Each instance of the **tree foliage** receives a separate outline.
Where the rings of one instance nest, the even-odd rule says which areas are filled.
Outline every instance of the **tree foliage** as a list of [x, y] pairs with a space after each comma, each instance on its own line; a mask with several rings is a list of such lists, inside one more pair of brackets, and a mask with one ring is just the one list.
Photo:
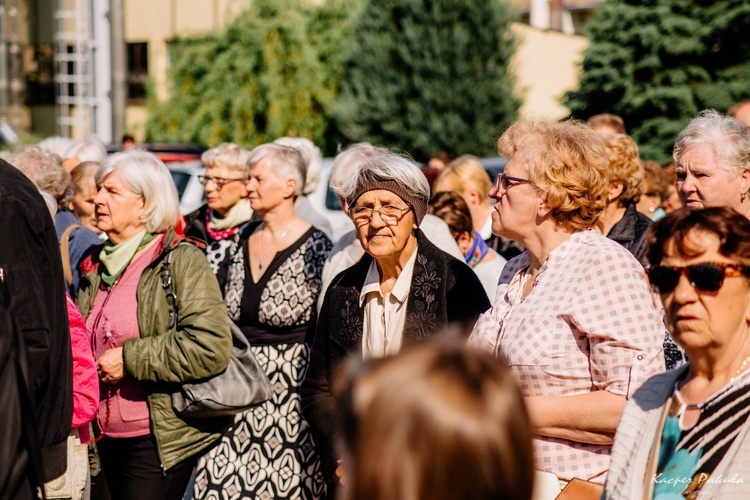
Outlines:
[[332, 111], [344, 136], [353, 141], [366, 141], [411, 152], [416, 158], [424, 160], [432, 153], [442, 150], [458, 153], [495, 154], [494, 140], [517, 115], [519, 102], [513, 93], [513, 80], [508, 73], [509, 61], [516, 45], [508, 26], [512, 16], [506, 1], [500, 0], [368, 0], [358, 18], [341, 80], [343, 85]]
[[640, 145], [642, 158], [668, 162], [676, 135], [701, 109], [712, 108], [725, 111], [736, 101], [750, 98], [750, 0], [609, 0], [597, 11], [590, 24], [590, 46], [585, 53], [580, 88], [566, 95], [565, 102], [575, 117], [584, 119], [594, 114], [608, 112], [622, 116], [629, 132]]
[[160, 102], [151, 91], [149, 98], [149, 117], [146, 128], [147, 141], [192, 142], [207, 146], [227, 141], [250, 147], [284, 136], [304, 136], [321, 145], [328, 128], [328, 110], [336, 93], [338, 77], [343, 60], [345, 43], [350, 31], [349, 17], [356, 0], [329, 0], [320, 5], [313, 6], [299, 0], [253, 0], [251, 6], [223, 30], [198, 37], [176, 39], [173, 45], [172, 63], [169, 73], [169, 98]]

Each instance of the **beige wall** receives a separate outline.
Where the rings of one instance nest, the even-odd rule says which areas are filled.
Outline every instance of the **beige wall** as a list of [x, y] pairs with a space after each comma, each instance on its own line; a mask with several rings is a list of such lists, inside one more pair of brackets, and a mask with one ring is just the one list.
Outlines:
[[516, 75], [518, 92], [524, 101], [520, 111], [521, 116], [532, 115], [539, 118], [559, 119], [568, 115], [570, 111], [560, 103], [561, 96], [567, 91], [577, 88], [583, 51], [588, 45], [588, 41], [584, 36], [568, 35], [557, 32], [536, 30], [527, 25], [515, 23], [512, 28], [519, 41], [518, 47], [512, 63], [512, 68]]

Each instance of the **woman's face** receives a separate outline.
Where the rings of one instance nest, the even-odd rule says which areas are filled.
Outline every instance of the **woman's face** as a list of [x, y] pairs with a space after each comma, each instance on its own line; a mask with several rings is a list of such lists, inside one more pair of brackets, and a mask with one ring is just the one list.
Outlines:
[[83, 225], [98, 234], [102, 232], [96, 225], [96, 221], [95, 204], [94, 199], [97, 194], [96, 184], [93, 178], [89, 179], [84, 179], [82, 183], [77, 186], [75, 197], [72, 203], [72, 208], [75, 215]]
[[[524, 235], [527, 234], [527, 229], [536, 225], [540, 196], [538, 192], [530, 182], [508, 180], [508, 185], [505, 189], [497, 179], [489, 194], [495, 201], [491, 214], [492, 220], [492, 232], [496, 235], [523, 242]], [[507, 177], [529, 180], [529, 172], [522, 150], [514, 154], [506, 165], [504, 173]]]
[[726, 206], [738, 209], [741, 203], [741, 194], [748, 190], [750, 178], [750, 172], [745, 172], [741, 177], [718, 165], [715, 158], [713, 145], [709, 143], [703, 143], [685, 150], [680, 159], [675, 165], [676, 180], [675, 185], [681, 202], [684, 207], [690, 207], [701, 208], [719, 206]]
[[[750, 321], [750, 287], [746, 278], [725, 276], [722, 287], [716, 292], [701, 292], [691, 284], [684, 272], [680, 277], [676, 287], [672, 292], [661, 294], [670, 331], [675, 341], [683, 347], [688, 354], [705, 349], [720, 349], [730, 347], [743, 340], [748, 334], [748, 321]], [[720, 263], [737, 263], [719, 253], [719, 238], [711, 233], [700, 231], [691, 231], [688, 236], [689, 247], [701, 250], [700, 254], [694, 257], [686, 258], [677, 253], [673, 242], [668, 243], [666, 252], [660, 264], [664, 266], [683, 267], [707, 262]]]
[[115, 171], [102, 181], [98, 192], [94, 198], [96, 219], [97, 226], [101, 231], [105, 232], [111, 241], [116, 244], [123, 242], [135, 235], [145, 227], [141, 219], [145, 203], [144, 198], [136, 195], [122, 182], [119, 173]]
[[[206, 194], [208, 207], [222, 217], [243, 198], [247, 196], [247, 192], [245, 178], [238, 171], [222, 167], [208, 167], [205, 174], [207, 182], [205, 183], [204, 188]], [[219, 184], [223, 184], [221, 188], [214, 179], [218, 179]], [[212, 180], [208, 180], [209, 176]]]
[[408, 204], [397, 195], [387, 190], [371, 190], [361, 195], [350, 209], [350, 213], [356, 212], [357, 208], [366, 208], [373, 209], [370, 219], [359, 221], [353, 216], [357, 236], [364, 250], [377, 260], [393, 258], [398, 258], [413, 237], [413, 231], [416, 227], [413, 211], [409, 210], [400, 211], [401, 215], [396, 222], [386, 222], [381, 215], [374, 210], [379, 210], [384, 207], [391, 207], [408, 208]]
[[275, 208], [285, 202], [285, 200], [293, 200], [294, 191], [296, 187], [295, 181], [291, 179], [285, 181], [278, 178], [272, 165], [267, 159], [260, 159], [250, 170], [250, 175], [249, 179], [246, 183], [247, 195], [250, 200], [252, 209], [260, 214], [264, 214]]

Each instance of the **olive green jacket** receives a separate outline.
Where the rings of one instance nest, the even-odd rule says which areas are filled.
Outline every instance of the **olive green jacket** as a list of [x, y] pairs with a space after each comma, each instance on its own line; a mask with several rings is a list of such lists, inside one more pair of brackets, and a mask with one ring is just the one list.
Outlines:
[[[164, 470], [199, 452], [214, 442], [231, 422], [231, 418], [207, 419], [183, 419], [172, 410], [171, 393], [179, 389], [180, 383], [209, 377], [223, 371], [227, 366], [232, 350], [232, 342], [226, 306], [217, 282], [202, 250], [193, 244], [178, 244], [186, 238], [176, 235], [171, 228], [156, 245], [152, 260], [141, 275], [137, 292], [137, 315], [141, 338], [127, 340], [123, 345], [124, 375], [142, 382], [146, 386], [152, 432], [156, 439], [158, 455]], [[82, 274], [77, 302], [84, 317], [88, 316], [100, 283], [98, 251], [81, 262]], [[171, 274], [178, 318], [176, 332], [169, 329], [169, 309], [160, 276], [163, 258], [169, 251], [174, 252], [171, 261]]]

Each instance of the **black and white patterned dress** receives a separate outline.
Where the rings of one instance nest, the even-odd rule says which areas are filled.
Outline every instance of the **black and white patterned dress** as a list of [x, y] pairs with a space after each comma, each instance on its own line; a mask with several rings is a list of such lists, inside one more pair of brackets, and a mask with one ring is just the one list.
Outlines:
[[301, 416], [300, 388], [308, 367], [310, 351], [308, 333], [314, 330], [315, 306], [320, 289], [322, 268], [333, 243], [321, 231], [311, 228], [293, 244], [277, 254], [258, 282], [254, 283], [251, 275], [247, 241], [259, 223], [253, 221], [241, 232], [240, 245], [226, 256], [226, 281], [222, 285], [230, 316], [246, 334], [252, 345], [253, 351], [275, 388], [274, 398], [246, 412], [238, 414], [231, 428], [198, 462], [194, 492], [195, 499], [316, 499], [325, 497], [325, 486], [308, 424]]

